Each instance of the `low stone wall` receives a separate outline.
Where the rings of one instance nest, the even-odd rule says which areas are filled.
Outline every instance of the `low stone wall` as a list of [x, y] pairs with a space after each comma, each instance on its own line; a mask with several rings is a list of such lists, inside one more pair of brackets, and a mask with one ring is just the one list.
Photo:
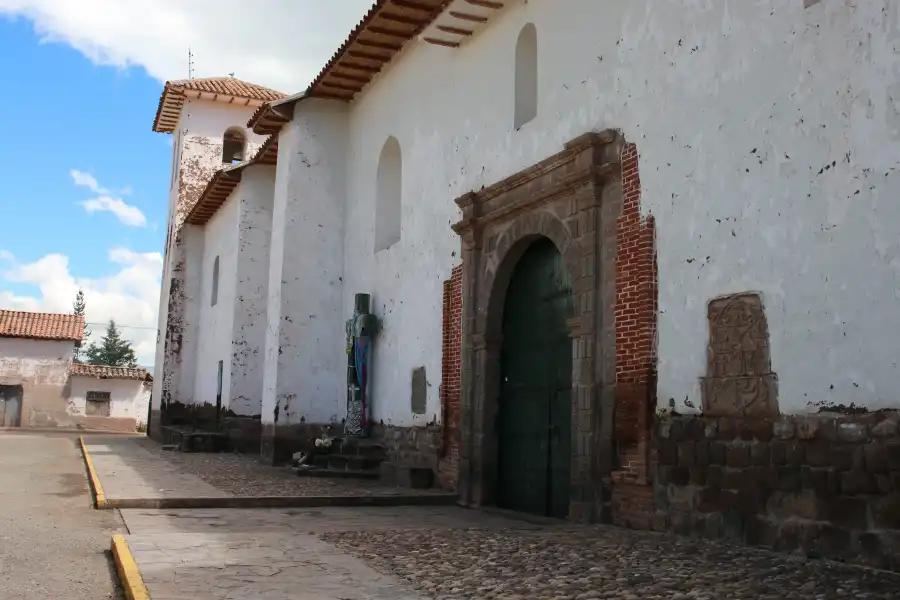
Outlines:
[[654, 513], [648, 516], [653, 529], [670, 529], [680, 534], [710, 537], [900, 571], [900, 412], [883, 412], [849, 415], [831, 413], [818, 415], [749, 419], [717, 418], [698, 416], [668, 416], [657, 420], [653, 452], [656, 460], [652, 488]]
[[315, 449], [315, 440], [325, 434], [334, 437], [342, 436], [343, 426], [339, 423], [328, 424], [300, 423], [287, 425], [261, 424], [260, 447], [260, 459], [267, 464], [284, 464], [290, 461], [294, 453], [303, 451], [308, 452]]

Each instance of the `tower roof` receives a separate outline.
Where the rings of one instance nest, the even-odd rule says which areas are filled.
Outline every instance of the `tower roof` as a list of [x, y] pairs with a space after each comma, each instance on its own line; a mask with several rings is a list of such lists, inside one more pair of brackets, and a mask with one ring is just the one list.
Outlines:
[[166, 82], [160, 100], [153, 127], [153, 131], [171, 134], [178, 122], [185, 100], [189, 98], [209, 100], [242, 106], [256, 107], [268, 102], [285, 98], [285, 94], [260, 85], [251, 83], [232, 77], [212, 77], [192, 79], [176, 80]]

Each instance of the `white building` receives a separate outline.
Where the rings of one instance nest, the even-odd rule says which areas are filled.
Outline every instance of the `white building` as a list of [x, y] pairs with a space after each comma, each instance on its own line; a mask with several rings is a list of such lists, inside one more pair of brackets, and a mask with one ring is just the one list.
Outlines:
[[[263, 454], [279, 457], [345, 416], [345, 327], [355, 292], [370, 293], [382, 327], [375, 343], [372, 379], [376, 432], [396, 458], [428, 457], [467, 501], [578, 519], [610, 519], [625, 525], [701, 531], [762, 543], [762, 528], [781, 541], [789, 538], [785, 518], [800, 517], [841, 529], [842, 535], [816, 542], [824, 553], [883, 565], [884, 553], [851, 550], [862, 531], [900, 529], [883, 506], [899, 493], [895, 339], [900, 331], [900, 204], [900, 113], [896, 101], [900, 7], [889, 1], [788, 0], [706, 4], [663, 1], [454, 0], [378, 1], [305, 92], [257, 109], [248, 126], [278, 146], [274, 182], [269, 158], [237, 168], [241, 183], [228, 194], [224, 172], [199, 195], [205, 239], [192, 250], [203, 275], [184, 279], [185, 298], [206, 289], [212, 248], [229, 246], [244, 203], [272, 209], [271, 233], [228, 257], [228, 286], [239, 279], [241, 255], [268, 261], [268, 283], [253, 281], [252, 289], [267, 296], [263, 328], [257, 294], [245, 310], [238, 292], [223, 304], [234, 351], [238, 322], [250, 327], [252, 367], [243, 366], [241, 396], [260, 402]], [[784, 443], [803, 449], [787, 464], [837, 479], [819, 489], [812, 474], [790, 492], [854, 498], [875, 523], [850, 527], [825, 511], [811, 515], [771, 509], [787, 491], [773, 482], [783, 475]], [[178, 397], [186, 404], [208, 403], [213, 367], [184, 371], [188, 329], [183, 330], [181, 374], [196, 381]], [[854, 477], [821, 451], [855, 443]], [[725, 469], [760, 477], [749, 490], [709, 480]], [[428, 375], [424, 411], [412, 401], [412, 373], [422, 366]], [[204, 290], [196, 308], [200, 324], [209, 293]], [[200, 360], [229, 360], [195, 351]]]
[[83, 317], [74, 315], [0, 310], [0, 427], [76, 428], [80, 429], [131, 432], [146, 425], [149, 407], [152, 379], [145, 369], [91, 365], [72, 364], [76, 346], [81, 344], [84, 327]]

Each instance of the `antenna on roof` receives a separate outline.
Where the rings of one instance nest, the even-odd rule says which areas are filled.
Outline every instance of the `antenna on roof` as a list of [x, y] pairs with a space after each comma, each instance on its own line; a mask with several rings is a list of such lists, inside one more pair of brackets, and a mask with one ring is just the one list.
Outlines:
[[193, 78], [193, 54], [189, 45], [188, 52], [188, 78], [191, 79]]

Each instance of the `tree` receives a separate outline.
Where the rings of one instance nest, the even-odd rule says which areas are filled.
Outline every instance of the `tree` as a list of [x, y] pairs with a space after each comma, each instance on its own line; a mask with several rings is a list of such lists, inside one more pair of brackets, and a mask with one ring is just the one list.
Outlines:
[[[73, 314], [77, 316], [81, 316], [85, 321], [83, 328], [82, 343], [86, 345], [90, 332], [86, 322], [86, 314], [85, 315], [86, 305], [83, 290], [79, 287], [73, 306]], [[76, 363], [84, 363], [82, 355], [84, 352], [81, 347], [76, 347], [73, 361]]]
[[135, 367], [137, 363], [135, 353], [130, 342], [121, 337], [115, 322], [111, 319], [108, 324], [105, 335], [102, 337], [99, 345], [92, 343], [86, 353], [89, 364], [128, 367]]

